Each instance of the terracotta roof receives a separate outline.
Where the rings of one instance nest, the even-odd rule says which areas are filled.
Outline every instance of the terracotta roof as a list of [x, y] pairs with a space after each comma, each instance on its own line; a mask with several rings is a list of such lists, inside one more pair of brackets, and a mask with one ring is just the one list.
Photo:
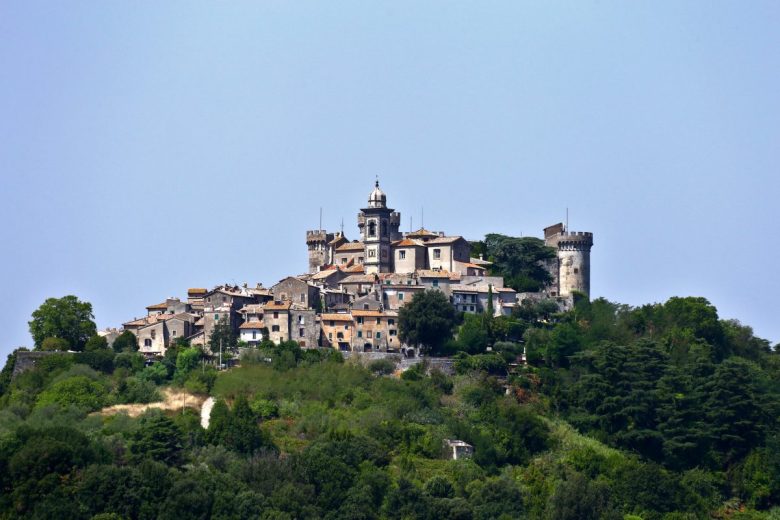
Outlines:
[[345, 241], [348, 242], [348, 239], [342, 235], [335, 238], [328, 243], [328, 245], [334, 245], [337, 243]]
[[405, 239], [395, 242], [392, 245], [395, 247], [425, 247], [425, 244], [418, 240], [406, 238]]
[[510, 288], [497, 288], [496, 291], [501, 292], [512, 292], [512, 293], [516, 292], [514, 289]]
[[146, 309], [151, 310], [156, 310], [160, 309], [163, 310], [167, 309], [167, 302], [164, 302], [152, 305], [146, 307]]
[[362, 264], [359, 264], [348, 267], [347, 269], [343, 269], [344, 272], [349, 273], [364, 273], [364, 267]]
[[336, 248], [336, 252], [359, 251], [364, 250], [364, 244], [360, 242], [351, 242], [342, 245]]
[[466, 267], [477, 268], [475, 269], [485, 270], [486, 268], [485, 266], [479, 265], [472, 263], [464, 263], [462, 264]]
[[348, 321], [350, 322], [354, 320], [350, 314], [340, 313], [329, 313], [321, 315], [321, 321]]
[[189, 288], [188, 291], [188, 295], [202, 295], [207, 293], [209, 291], [205, 288]]
[[127, 322], [123, 324], [124, 327], [131, 326], [138, 326], [142, 327], [164, 321], [173, 317], [173, 314], [157, 314], [149, 316]]
[[292, 303], [288, 301], [284, 301], [280, 302], [269, 302], [264, 305], [264, 310], [289, 310], [292, 305]]
[[376, 310], [361, 310], [353, 309], [351, 312], [353, 316], [358, 317], [383, 317], [383, 312]]
[[263, 321], [249, 321], [244, 323], [239, 326], [239, 329], [256, 329], [258, 330], [264, 328], [265, 326]]
[[406, 234], [406, 237], [424, 237], [422, 236], [429, 237], [434, 237], [439, 236], [439, 235], [424, 228], [420, 228], [419, 230], [409, 233]]
[[345, 278], [339, 282], [340, 284], [361, 283], [374, 283], [375, 279], [374, 275], [370, 274], [366, 275], [367, 274], [354, 274]]
[[450, 244], [455, 242], [461, 240], [465, 241], [462, 236], [455, 236], [451, 237], [440, 237], [432, 239], [426, 242], [426, 245]]
[[446, 271], [422, 270], [418, 270], [417, 273], [420, 278], [450, 278], [453, 273]]
[[319, 272], [313, 275], [312, 274], [312, 279], [315, 280], [319, 280], [328, 278], [340, 272], [336, 269], [328, 269]]
[[394, 289], [399, 290], [403, 289], [414, 290], [425, 290], [426, 288], [425, 286], [421, 285], [394, 284], [385, 284], [382, 288], [389, 289]]

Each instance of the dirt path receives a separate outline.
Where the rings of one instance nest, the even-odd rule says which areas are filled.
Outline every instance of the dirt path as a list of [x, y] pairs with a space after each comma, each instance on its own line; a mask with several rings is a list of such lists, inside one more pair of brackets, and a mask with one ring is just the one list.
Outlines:
[[179, 410], [185, 407], [191, 408], [199, 410], [205, 401], [204, 397], [195, 395], [181, 390], [170, 388], [161, 389], [163, 400], [159, 402], [144, 404], [126, 404], [107, 407], [96, 413], [103, 415], [110, 415], [123, 412], [132, 417], [136, 417], [140, 415], [148, 409], [175, 410]]
[[203, 404], [201, 410], [201, 426], [205, 429], [209, 428], [210, 416], [211, 412], [215, 402], [213, 397], [209, 397]]

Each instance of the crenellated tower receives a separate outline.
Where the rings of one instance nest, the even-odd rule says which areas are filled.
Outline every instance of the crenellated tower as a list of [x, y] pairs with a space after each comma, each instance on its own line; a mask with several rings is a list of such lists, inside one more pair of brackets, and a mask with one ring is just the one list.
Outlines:
[[575, 291], [590, 295], [590, 254], [593, 243], [593, 232], [569, 232], [562, 223], [544, 229], [545, 244], [557, 249], [557, 262], [551, 273], [553, 277], [553, 290], [557, 295], [565, 297], [569, 296]]
[[306, 232], [306, 242], [308, 251], [309, 267], [309, 273], [317, 273], [320, 269], [331, 261], [328, 257], [328, 244], [333, 240], [335, 235], [320, 229], [318, 230], [311, 230]]

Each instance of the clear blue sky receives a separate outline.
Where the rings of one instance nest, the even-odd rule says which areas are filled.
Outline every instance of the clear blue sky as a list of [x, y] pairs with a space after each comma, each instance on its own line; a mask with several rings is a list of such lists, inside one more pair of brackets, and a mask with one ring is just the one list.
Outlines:
[[328, 228], [337, 229], [343, 216], [348, 237], [356, 238], [355, 217], [378, 174], [392, 206], [418, 221], [424, 205], [426, 226], [475, 239], [489, 232], [536, 235], [570, 211], [571, 229], [594, 231], [592, 295], [634, 305], [662, 301], [673, 295], [704, 295], [718, 307], [721, 317], [738, 319], [774, 343], [780, 341], [777, 206], [780, 147], [780, 2], [763, 2], [289, 2], [48, 2], [7, 0], [0, 3], [0, 270], [4, 293], [0, 324], [0, 356], [31, 341], [26, 327], [31, 313], [46, 297], [73, 294], [92, 302], [99, 327], [116, 326], [170, 295], [186, 297], [186, 287], [260, 281], [267, 285], [306, 268], [305, 229], [317, 227], [320, 205]]

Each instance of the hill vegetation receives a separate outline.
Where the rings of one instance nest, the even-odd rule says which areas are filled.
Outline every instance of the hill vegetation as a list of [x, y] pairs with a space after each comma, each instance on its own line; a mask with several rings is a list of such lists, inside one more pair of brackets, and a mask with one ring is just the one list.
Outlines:
[[[242, 356], [241, 367], [217, 373], [201, 351], [180, 341], [155, 363], [147, 365], [128, 336], [111, 348], [95, 337], [65, 340], [81, 346], [79, 352], [58, 352], [41, 359], [34, 368], [12, 379], [13, 353], [0, 375], [0, 518], [125, 519], [292, 518], [617, 519], [671, 520], [725, 518], [742, 519], [780, 519], [780, 439], [777, 422], [780, 400], [780, 360], [775, 349], [738, 322], [720, 319], [715, 308], [704, 298], [673, 298], [664, 303], [633, 308], [602, 300], [578, 300], [573, 310], [558, 315], [550, 302], [526, 302], [512, 317], [468, 316], [456, 319], [457, 339], [445, 338], [436, 347], [454, 354], [454, 375], [416, 365], [397, 376], [392, 361], [345, 361], [337, 351], [302, 350], [293, 343], [267, 344]], [[147, 411], [139, 417], [93, 413], [113, 404], [153, 402], [171, 385], [216, 398], [208, 429], [201, 428], [199, 411], [187, 407]], [[473, 458], [450, 460], [444, 439], [459, 439], [474, 446]]]

